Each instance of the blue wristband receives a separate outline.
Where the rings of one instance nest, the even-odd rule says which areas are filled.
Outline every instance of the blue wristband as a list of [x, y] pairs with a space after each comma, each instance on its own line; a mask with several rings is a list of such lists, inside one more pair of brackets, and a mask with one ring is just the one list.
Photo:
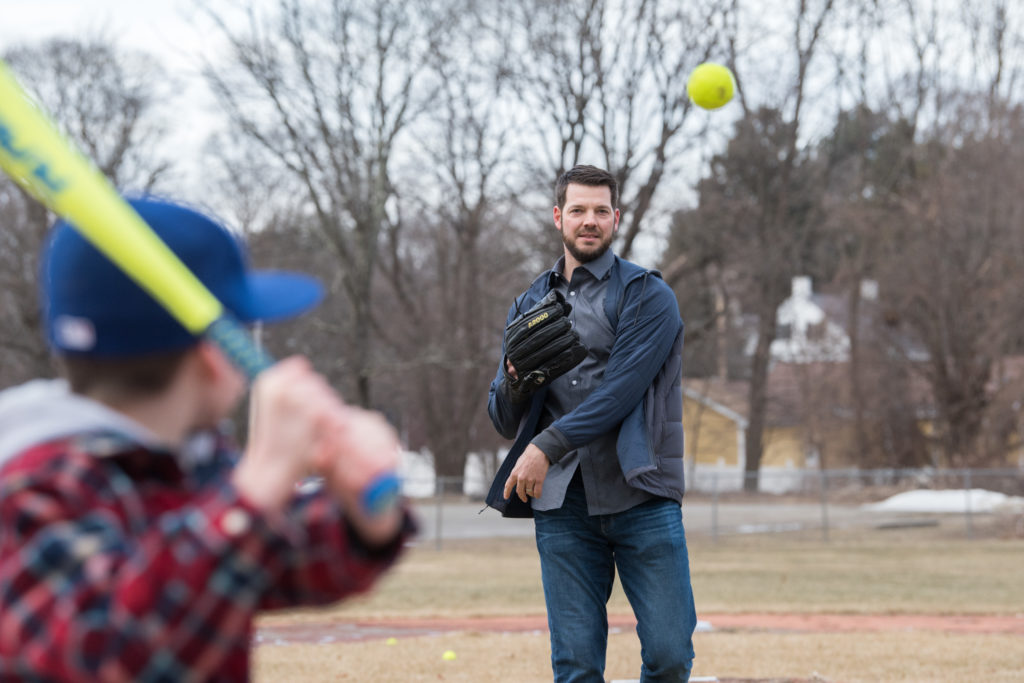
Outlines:
[[401, 494], [401, 479], [394, 473], [386, 473], [375, 479], [364, 491], [362, 497], [362, 507], [371, 516], [381, 515], [396, 504]]

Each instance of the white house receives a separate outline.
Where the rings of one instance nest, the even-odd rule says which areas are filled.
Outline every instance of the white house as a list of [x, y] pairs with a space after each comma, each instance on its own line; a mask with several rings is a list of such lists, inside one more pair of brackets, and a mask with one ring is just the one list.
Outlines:
[[782, 303], [777, 312], [778, 333], [771, 345], [771, 354], [774, 361], [785, 363], [834, 362], [843, 364], [849, 360], [850, 344], [849, 336], [842, 326], [830, 320], [820, 302], [816, 301], [812, 291], [812, 282], [809, 276], [793, 277], [791, 296]]

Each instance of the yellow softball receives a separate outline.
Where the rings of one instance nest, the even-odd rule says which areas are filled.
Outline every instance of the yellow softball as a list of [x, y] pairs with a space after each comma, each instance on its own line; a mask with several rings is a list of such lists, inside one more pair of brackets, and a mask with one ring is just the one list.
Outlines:
[[720, 108], [732, 99], [734, 92], [734, 79], [732, 73], [726, 66], [711, 62], [705, 62], [696, 67], [691, 73], [687, 82], [687, 92], [693, 102], [704, 109], [711, 110]]

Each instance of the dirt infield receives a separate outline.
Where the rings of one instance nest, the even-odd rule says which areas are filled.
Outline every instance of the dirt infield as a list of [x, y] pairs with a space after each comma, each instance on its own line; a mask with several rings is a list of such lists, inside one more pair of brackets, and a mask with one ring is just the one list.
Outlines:
[[[909, 615], [773, 614], [701, 614], [699, 628], [716, 631], [748, 631], [806, 633], [921, 631], [956, 633], [1024, 635], [1024, 615], [979, 615], [973, 616]], [[547, 622], [543, 615], [530, 616], [459, 618], [423, 618], [309, 622], [260, 625], [255, 635], [258, 644], [326, 643], [406, 638], [455, 632], [498, 633], [547, 632]], [[636, 623], [632, 616], [609, 616], [609, 627], [614, 632], [634, 629]]]

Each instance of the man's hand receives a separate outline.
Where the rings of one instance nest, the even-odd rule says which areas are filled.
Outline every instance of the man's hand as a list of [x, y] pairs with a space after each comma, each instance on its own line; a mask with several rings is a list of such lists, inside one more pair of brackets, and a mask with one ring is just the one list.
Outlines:
[[513, 490], [523, 502], [527, 502], [528, 497], [538, 498], [542, 495], [543, 484], [550, 465], [548, 458], [540, 449], [533, 444], [529, 444], [517, 461], [505, 484], [503, 496], [508, 500]]
[[402, 519], [401, 506], [394, 505], [378, 514], [368, 514], [363, 505], [363, 494], [377, 478], [398, 469], [400, 456], [400, 442], [395, 431], [381, 414], [345, 405], [343, 411], [336, 416], [317, 456], [315, 469], [323, 476], [327, 490], [333, 494], [346, 512], [347, 518], [359, 531], [363, 539], [370, 544], [382, 544], [392, 539], [397, 532]]
[[259, 406], [258, 415], [250, 429], [249, 441], [244, 455], [232, 474], [232, 481], [244, 497], [258, 507], [270, 512], [280, 510], [292, 496], [296, 482], [311, 471], [324, 428], [333, 413], [343, 408], [343, 404], [322, 376], [315, 372], [307, 359], [300, 357], [293, 357], [281, 361], [259, 375], [252, 388], [252, 400]]
[[352, 524], [368, 543], [387, 542], [397, 531], [402, 518], [398, 506], [372, 517], [362, 509], [362, 495], [378, 477], [397, 470], [401, 446], [396, 434], [381, 415], [346, 405], [323, 377], [315, 371], [306, 358], [294, 357], [280, 362], [262, 373], [254, 383], [252, 400], [259, 406], [245, 454], [232, 475], [232, 481], [244, 497], [258, 507], [268, 512], [281, 511], [294, 493], [296, 482], [311, 474], [323, 476], [326, 490], [337, 499]]

